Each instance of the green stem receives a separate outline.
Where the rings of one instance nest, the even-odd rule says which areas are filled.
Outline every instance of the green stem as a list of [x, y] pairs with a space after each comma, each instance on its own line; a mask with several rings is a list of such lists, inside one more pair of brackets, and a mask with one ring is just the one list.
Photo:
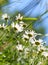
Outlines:
[[28, 21], [34, 20], [35, 21], [39, 19], [37, 18], [24, 18], [21, 20], [30, 20]]

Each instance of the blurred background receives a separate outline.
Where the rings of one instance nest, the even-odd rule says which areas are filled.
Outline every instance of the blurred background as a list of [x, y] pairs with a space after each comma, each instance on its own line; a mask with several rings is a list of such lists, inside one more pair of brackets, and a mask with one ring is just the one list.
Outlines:
[[[36, 32], [44, 34], [48, 34], [48, 0], [0, 0], [0, 23], [1, 21], [1, 15], [5, 13], [8, 13], [9, 16], [14, 17], [16, 16], [16, 13], [20, 13], [24, 15], [23, 16], [31, 17], [35, 17], [39, 18], [39, 20], [35, 22], [34, 21], [32, 25], [33, 27], [33, 28]], [[48, 45], [48, 37], [43, 37], [44, 41], [46, 41], [46, 45]], [[32, 21], [31, 20], [31, 22], [32, 22]]]

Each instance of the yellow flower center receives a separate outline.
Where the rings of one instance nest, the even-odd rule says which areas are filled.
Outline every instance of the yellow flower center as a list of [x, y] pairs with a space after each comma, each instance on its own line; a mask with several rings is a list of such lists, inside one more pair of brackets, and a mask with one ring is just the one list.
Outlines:
[[32, 37], [32, 34], [28, 34], [29, 37]]
[[40, 45], [40, 42], [35, 42], [36, 45]]

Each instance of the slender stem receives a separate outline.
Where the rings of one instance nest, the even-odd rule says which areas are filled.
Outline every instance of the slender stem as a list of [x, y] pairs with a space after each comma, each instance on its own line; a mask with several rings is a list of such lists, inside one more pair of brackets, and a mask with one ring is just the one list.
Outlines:
[[28, 21], [32, 20], [36, 20], [35, 21], [39, 19], [37, 18], [23, 18], [23, 20], [30, 20]]

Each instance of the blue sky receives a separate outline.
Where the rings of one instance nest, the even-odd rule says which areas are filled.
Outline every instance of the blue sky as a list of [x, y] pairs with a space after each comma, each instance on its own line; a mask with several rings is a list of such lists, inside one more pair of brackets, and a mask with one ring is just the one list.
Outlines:
[[[31, 17], [35, 17], [42, 14], [43, 13], [48, 9], [48, 0], [8, 0], [11, 2], [9, 3], [13, 3], [7, 6], [3, 7], [4, 11], [5, 12], [9, 12], [7, 13], [11, 14], [15, 11], [23, 11], [23, 13], [27, 16]], [[48, 33], [48, 13], [44, 15], [44, 17], [43, 15], [41, 19], [43, 19], [43, 21], [41, 25], [40, 26], [42, 25], [45, 29], [45, 33]], [[40, 2], [37, 6], [33, 7], [31, 7], [35, 5], [34, 4], [37, 3], [34, 1], [40, 1]], [[30, 3], [31, 6], [28, 6], [24, 11], [24, 9], [30, 2], [31, 4]], [[46, 41], [48, 42], [48, 37], [46, 37]], [[34, 3], [34, 2], [35, 2], [35, 3]]]

